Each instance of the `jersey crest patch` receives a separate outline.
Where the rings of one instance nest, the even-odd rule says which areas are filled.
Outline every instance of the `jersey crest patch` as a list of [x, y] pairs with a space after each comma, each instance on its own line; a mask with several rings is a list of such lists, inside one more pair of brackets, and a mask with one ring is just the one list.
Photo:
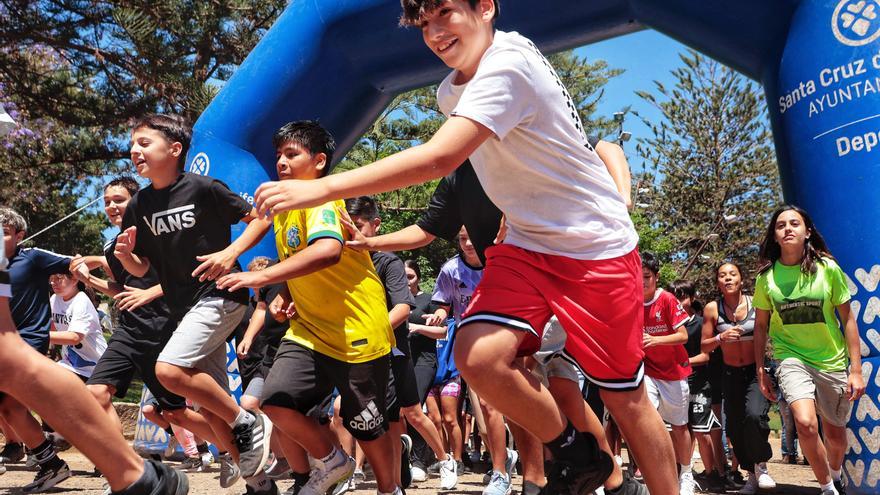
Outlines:
[[329, 209], [322, 210], [322, 222], [329, 226], [333, 226], [337, 223], [336, 219], [336, 215], [334, 211]]
[[301, 239], [300, 241], [299, 231], [298, 227], [294, 226], [287, 230], [286, 241], [288, 246], [295, 249], [300, 245]]

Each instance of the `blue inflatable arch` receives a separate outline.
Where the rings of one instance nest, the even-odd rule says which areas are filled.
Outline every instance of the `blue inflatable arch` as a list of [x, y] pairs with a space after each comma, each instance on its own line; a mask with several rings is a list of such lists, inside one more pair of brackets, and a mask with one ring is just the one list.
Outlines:
[[[880, 408], [880, 332], [880, 293], [876, 292], [880, 278], [880, 100], [880, 0], [570, 0], [504, 0], [498, 28], [522, 32], [547, 52], [571, 48], [645, 28], [653, 28], [725, 63], [761, 83], [765, 88], [786, 200], [810, 210], [850, 278], [860, 328], [868, 393], [854, 406], [850, 426], [850, 444], [845, 467], [851, 480], [850, 493], [877, 493], [880, 474]], [[218, 177], [249, 200], [259, 183], [274, 178], [274, 154], [270, 136], [281, 124], [294, 119], [318, 119], [338, 138], [340, 158], [397, 93], [439, 81], [448, 71], [424, 45], [419, 30], [398, 28], [399, 4], [397, 0], [294, 0], [195, 124], [189, 170]], [[267, 239], [257, 251], [273, 255], [272, 239]]]

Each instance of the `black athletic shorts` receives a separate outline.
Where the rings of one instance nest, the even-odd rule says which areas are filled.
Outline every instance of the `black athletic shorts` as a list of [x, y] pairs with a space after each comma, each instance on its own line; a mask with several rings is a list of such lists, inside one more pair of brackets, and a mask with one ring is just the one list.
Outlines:
[[437, 370], [437, 364], [436, 355], [434, 355], [432, 360], [430, 357], [418, 356], [415, 358], [414, 367], [419, 403], [424, 404], [433, 385]]
[[709, 381], [711, 389], [711, 405], [722, 405], [723, 395], [723, 386], [724, 366], [720, 348], [717, 348], [710, 356], [710, 361], [708, 365], [709, 371]]
[[379, 438], [387, 429], [389, 420], [386, 409], [386, 390], [389, 382], [390, 368], [390, 359], [388, 355], [362, 363], [346, 363], [313, 351], [285, 338], [278, 349], [274, 363], [264, 385], [262, 405], [288, 408], [307, 414], [326, 399], [332, 392], [334, 387], [338, 389], [341, 397], [340, 415], [347, 430], [358, 440], [370, 441]]
[[421, 404], [419, 392], [413, 363], [409, 356], [391, 356], [391, 369], [393, 377], [394, 388], [398, 403], [400, 408], [408, 407]]
[[124, 330], [117, 330], [111, 338], [106, 350], [99, 360], [91, 376], [87, 381], [87, 385], [112, 385], [116, 390], [115, 397], [120, 398], [125, 396], [133, 377], [138, 374], [163, 410], [178, 410], [186, 407], [186, 402], [184, 398], [169, 391], [160, 383], [156, 376], [155, 369], [157, 358], [164, 346], [164, 342], [145, 342], [132, 339]]
[[707, 365], [693, 367], [693, 372], [688, 379], [690, 391], [689, 412], [689, 426], [692, 431], [700, 433], [707, 433], [713, 430], [721, 428], [720, 420], [715, 415], [711, 407], [712, 401], [711, 371]]

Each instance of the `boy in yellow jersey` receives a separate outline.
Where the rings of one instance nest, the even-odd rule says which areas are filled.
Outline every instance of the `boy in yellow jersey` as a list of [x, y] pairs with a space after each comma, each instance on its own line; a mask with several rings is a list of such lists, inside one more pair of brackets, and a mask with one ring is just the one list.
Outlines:
[[[376, 476], [378, 494], [401, 493], [392, 476], [391, 440], [387, 434], [386, 391], [389, 383], [390, 351], [394, 341], [386, 306], [384, 290], [368, 254], [343, 247], [348, 234], [340, 222], [337, 211], [345, 211], [344, 201], [336, 200], [315, 207], [286, 212], [273, 218], [280, 263], [261, 271], [230, 274], [218, 280], [217, 287], [234, 290], [244, 287], [256, 288], [286, 280], [289, 293], [280, 295], [272, 307], [290, 307], [290, 327], [278, 350], [274, 363], [264, 385], [262, 408], [282, 432], [302, 445], [318, 463], [299, 495], [321, 495], [351, 474], [355, 463], [328, 440], [308, 412], [323, 401], [336, 387], [340, 393], [342, 422], [363, 448]], [[276, 132], [273, 140], [277, 153], [277, 170], [280, 180], [305, 180], [321, 178], [329, 168], [335, 144], [328, 132], [314, 121], [290, 122]]]

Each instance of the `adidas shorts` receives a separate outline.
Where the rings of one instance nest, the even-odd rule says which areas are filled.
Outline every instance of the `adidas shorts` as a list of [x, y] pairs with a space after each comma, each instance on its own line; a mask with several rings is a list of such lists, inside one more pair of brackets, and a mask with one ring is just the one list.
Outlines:
[[386, 409], [386, 396], [390, 370], [390, 354], [373, 360], [361, 363], [349, 363], [340, 361], [306, 348], [285, 338], [278, 348], [274, 363], [264, 383], [262, 406], [272, 406], [292, 409], [306, 415], [323, 402], [337, 387], [341, 400], [340, 415], [344, 426], [356, 439], [367, 441], [378, 439], [387, 430], [389, 418]]

